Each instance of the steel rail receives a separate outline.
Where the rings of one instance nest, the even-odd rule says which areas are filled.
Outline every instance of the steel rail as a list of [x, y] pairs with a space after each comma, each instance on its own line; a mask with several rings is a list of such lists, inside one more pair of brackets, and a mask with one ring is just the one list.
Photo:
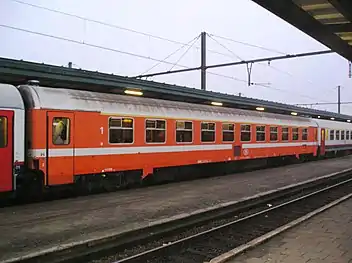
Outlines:
[[[335, 188], [340, 187], [347, 184], [352, 182], [352, 178], [343, 181], [323, 188], [310, 193], [274, 206], [266, 209], [232, 221], [216, 227], [186, 237], [143, 252], [114, 262], [115, 263], [128, 263], [143, 262], [149, 258], [153, 258], [155, 254], [161, 254], [168, 255], [167, 251], [176, 247], [182, 247], [182, 244], [189, 243], [196, 239], [210, 234], [229, 227], [239, 223], [242, 223], [250, 219], [267, 214], [271, 212], [287, 206], [294, 203], [304, 200]], [[152, 260], [150, 262], [157, 262]]]

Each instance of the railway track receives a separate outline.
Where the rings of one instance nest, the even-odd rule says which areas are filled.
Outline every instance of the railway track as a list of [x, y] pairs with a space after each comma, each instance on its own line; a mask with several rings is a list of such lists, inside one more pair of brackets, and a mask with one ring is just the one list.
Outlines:
[[264, 197], [259, 200], [254, 200], [241, 207], [231, 209], [224, 207], [224, 213], [217, 211], [217, 215], [205, 214], [192, 223], [179, 222], [172, 227], [153, 231], [145, 234], [143, 238], [136, 238], [126, 237], [125, 243], [123, 237], [116, 245], [111, 245], [99, 250], [92, 248], [91, 252], [84, 252], [61, 262], [121, 263], [154, 262], [171, 262], [175, 263], [208, 262], [221, 254], [247, 243], [252, 240], [299, 218], [319, 208], [351, 193], [352, 185], [352, 172], [347, 172], [316, 182], [291, 189], [269, 197]]

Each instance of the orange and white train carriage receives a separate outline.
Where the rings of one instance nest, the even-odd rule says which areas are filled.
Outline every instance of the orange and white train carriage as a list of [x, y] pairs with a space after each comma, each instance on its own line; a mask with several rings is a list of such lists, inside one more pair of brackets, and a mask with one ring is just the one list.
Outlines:
[[[25, 177], [18, 182], [40, 182], [43, 186], [70, 185], [76, 183], [92, 183], [104, 180], [113, 185], [123, 184], [143, 180], [165, 168], [192, 167], [196, 169], [206, 163], [233, 163], [244, 160], [294, 157], [324, 155], [327, 149], [325, 144], [327, 127], [322, 128], [316, 120], [300, 117], [206, 105], [169, 101], [139, 97], [66, 89], [56, 89], [30, 85], [16, 87], [7, 85], [2, 85], [0, 91], [18, 93], [16, 100], [24, 101], [26, 113], [26, 133], [15, 137], [15, 145], [22, 145], [22, 151], [26, 150], [25, 163], [20, 176], [7, 170], [6, 174], [1, 173], [0, 184], [6, 184], [5, 191], [16, 189], [17, 178]], [[352, 129], [351, 123], [341, 123], [346, 130], [345, 139], [348, 129]], [[4, 136], [10, 136], [2, 132], [0, 127], [0, 142]], [[346, 141], [344, 151], [352, 148]], [[334, 125], [340, 127], [340, 122], [328, 121]], [[12, 124], [8, 122], [7, 127], [3, 126], [2, 130], [9, 129]], [[0, 144], [0, 156], [6, 155], [2, 150]], [[0, 99], [0, 108], [4, 100]], [[0, 110], [0, 118], [4, 113]], [[10, 188], [10, 178], [13, 183]], [[27, 177], [36, 179], [26, 180]]]

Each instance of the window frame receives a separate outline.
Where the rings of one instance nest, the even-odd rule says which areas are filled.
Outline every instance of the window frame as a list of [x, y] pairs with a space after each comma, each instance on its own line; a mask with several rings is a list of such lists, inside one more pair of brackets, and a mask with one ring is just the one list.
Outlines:
[[345, 130], [341, 130], [341, 136], [340, 137], [342, 141], [345, 140]]
[[338, 140], [339, 141], [341, 137], [340, 134], [340, 130], [335, 130], [335, 140]]
[[[167, 140], [167, 120], [165, 119], [159, 119], [149, 118], [145, 118], [144, 123], [144, 140], [145, 144], [166, 144]], [[165, 123], [165, 130], [164, 128], [165, 134], [165, 138], [164, 142], [147, 142], [147, 131], [148, 129], [152, 130], [156, 130], [159, 128], [147, 128], [147, 124], [146, 126], [148, 120], [151, 121], [164, 121]]]
[[[108, 119], [108, 144], [111, 145], [129, 145], [134, 144], [135, 140], [135, 119], [132, 117], [120, 117], [110, 116]], [[133, 123], [132, 127], [133, 135], [133, 141], [130, 143], [111, 143], [110, 140], [110, 119], [121, 119], [121, 123], [123, 118], [128, 119], [132, 119]], [[121, 128], [123, 128], [122, 125]], [[114, 127], [113, 129], [115, 129]]]
[[[258, 142], [263, 143], [261, 142], [266, 142], [266, 126], [264, 125], [256, 125], [255, 128], [255, 133], [256, 131], [255, 136], [256, 134], [255, 138], [256, 137], [255, 139], [257, 139], [254, 141]], [[259, 133], [264, 134], [264, 140], [258, 140], [257, 137], [258, 132], [257, 128], [260, 127], [264, 127], [264, 131], [259, 131]]]
[[[272, 142], [278, 142], [279, 140], [279, 127], [277, 126], [269, 126], [269, 141]], [[271, 128], [276, 128], [276, 132], [277, 138], [276, 140], [271, 140], [271, 135], [272, 131], [271, 133]]]
[[6, 116], [0, 116], [1, 119], [2, 117], [5, 121], [5, 130], [4, 137], [5, 141], [4, 139], [5, 144], [2, 146], [0, 146], [0, 149], [3, 149], [8, 147], [8, 137], [9, 139], [8, 133], [9, 129], [8, 122], [8, 117]]
[[329, 139], [330, 141], [334, 141], [335, 139], [335, 130], [329, 130]]
[[[200, 124], [200, 142], [203, 143], [215, 143], [216, 141], [216, 122], [212, 121], [201, 121]], [[213, 123], [214, 125], [214, 130], [211, 130], [207, 129], [203, 131], [213, 131], [214, 133], [214, 140], [212, 141], [203, 141], [202, 138], [203, 129], [202, 126], [203, 123], [208, 123], [206, 124]]]
[[[244, 142], [249, 143], [247, 142], [252, 142], [252, 125], [250, 124], [240, 124], [240, 142]], [[242, 126], [249, 126], [250, 128], [249, 132], [250, 136], [250, 140], [248, 141], [243, 141], [242, 138]], [[248, 132], [247, 130], [246, 132]]]
[[[290, 139], [290, 128], [286, 126], [282, 127], [281, 128], [281, 141], [286, 142], [288, 142]], [[283, 134], [286, 134], [286, 132], [284, 132], [284, 129], [287, 129], [287, 139], [283, 139]]]
[[[194, 140], [194, 122], [191, 120], [185, 120], [179, 119], [179, 120], [175, 120], [175, 140], [176, 144], [193, 144]], [[177, 142], [177, 123], [178, 121], [181, 122], [188, 122], [192, 123], [192, 130], [191, 128], [192, 136], [192, 141], [190, 142]], [[182, 129], [185, 131], [189, 131], [190, 130], [186, 130]]]
[[[71, 118], [66, 116], [52, 116], [51, 123], [52, 130], [51, 131], [51, 142], [55, 147], [66, 146], [70, 145], [71, 143]], [[66, 129], [66, 133], [68, 133], [68, 143], [58, 144], [54, 142], [54, 137], [53, 139], [54, 132], [54, 128], [53, 123], [54, 125], [54, 119], [60, 119], [58, 118], [63, 119], [67, 119], [68, 121], [68, 125], [69, 127], [67, 131]], [[66, 135], [67, 137], [67, 134]]]
[[347, 140], [350, 140], [350, 130], [346, 130], [346, 134], [345, 137], [346, 135], [345, 139]]
[[[232, 143], [236, 141], [236, 135], [235, 130], [236, 132], [236, 127], [235, 123], [229, 122], [222, 122], [221, 124], [222, 140], [223, 143]], [[229, 124], [233, 125], [233, 131], [232, 129], [233, 136], [233, 140], [231, 141], [225, 141], [224, 138], [224, 131], [229, 133], [230, 132], [232, 131], [230, 130], [224, 130], [223, 127], [224, 124], [230, 125]]]

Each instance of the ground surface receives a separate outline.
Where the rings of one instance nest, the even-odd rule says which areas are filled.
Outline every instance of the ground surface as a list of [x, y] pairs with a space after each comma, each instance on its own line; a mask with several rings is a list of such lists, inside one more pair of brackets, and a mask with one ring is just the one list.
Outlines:
[[0, 209], [0, 261], [50, 248], [54, 246], [100, 237], [116, 232], [121, 232], [138, 227], [146, 226], [152, 222], [182, 213], [188, 213], [198, 209], [206, 208], [220, 203], [233, 201], [287, 185], [350, 168], [352, 163], [352, 156], [342, 158], [319, 161], [251, 172], [171, 184], [152, 187], [70, 199]]
[[277, 236], [265, 243], [251, 250], [231, 261], [229, 263], [282, 263], [318, 263], [322, 262], [331, 263], [352, 263], [352, 199], [350, 199], [314, 217], [298, 226], [287, 231]]

